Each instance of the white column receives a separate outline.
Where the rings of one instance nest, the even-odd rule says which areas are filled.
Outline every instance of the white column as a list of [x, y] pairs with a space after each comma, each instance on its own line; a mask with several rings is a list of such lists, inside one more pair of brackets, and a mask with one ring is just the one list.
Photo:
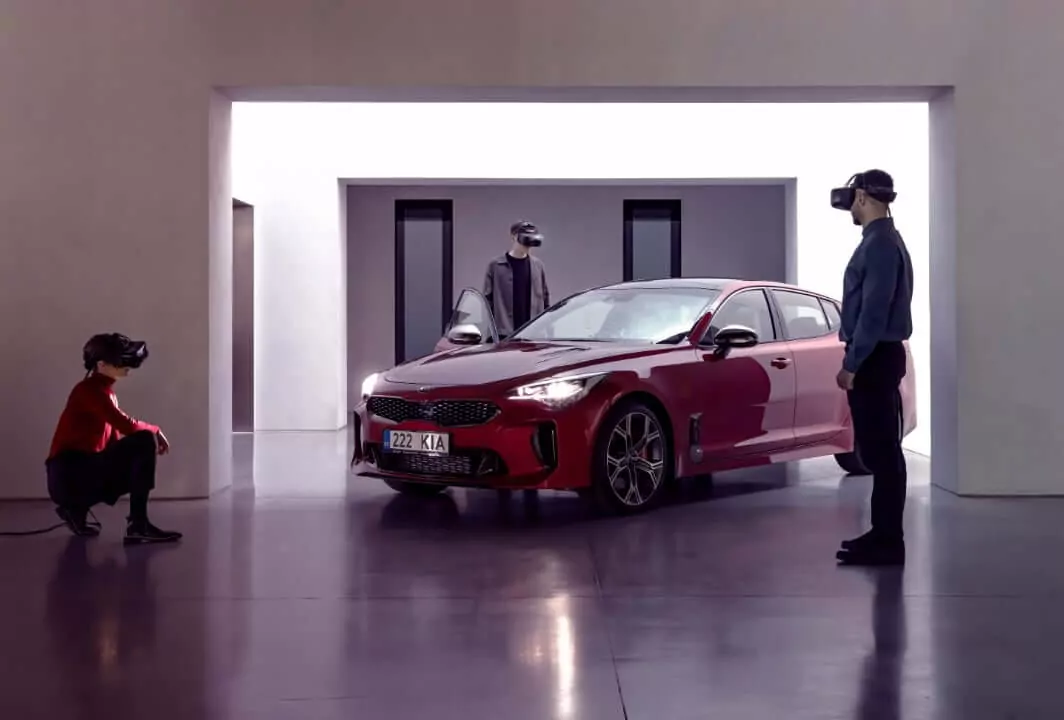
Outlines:
[[255, 307], [255, 430], [337, 430], [346, 424], [347, 384], [346, 294], [347, 272], [346, 235], [341, 223], [342, 205], [338, 176], [329, 166], [331, 157], [326, 148], [314, 146], [324, 136], [313, 126], [302, 125], [294, 142], [285, 111], [265, 106], [239, 105], [234, 109], [234, 160], [241, 194], [256, 205]]

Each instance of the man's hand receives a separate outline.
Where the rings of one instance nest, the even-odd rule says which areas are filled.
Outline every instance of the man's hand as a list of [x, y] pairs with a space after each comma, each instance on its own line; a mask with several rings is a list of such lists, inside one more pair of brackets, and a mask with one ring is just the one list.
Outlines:
[[170, 450], [170, 444], [164, 433], [161, 430], [156, 433], [157, 449], [159, 455], [166, 455]]
[[849, 391], [853, 389], [855, 374], [841, 368], [836, 378], [836, 381], [839, 388], [845, 391]]

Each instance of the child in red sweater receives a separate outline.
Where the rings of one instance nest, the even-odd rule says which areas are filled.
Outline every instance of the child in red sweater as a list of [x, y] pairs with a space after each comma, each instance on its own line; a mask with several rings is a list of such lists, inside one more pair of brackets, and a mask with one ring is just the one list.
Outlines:
[[173, 542], [182, 538], [180, 533], [160, 530], [148, 521], [147, 499], [155, 483], [156, 457], [170, 452], [169, 441], [158, 427], [132, 418], [119, 409], [113, 387], [114, 383], [142, 364], [148, 355], [146, 344], [119, 334], [104, 334], [92, 337], [84, 346], [83, 358], [87, 376], [73, 388], [57, 425], [46, 464], [49, 494], [57, 506], [56, 512], [76, 535], [95, 536], [99, 530], [87, 523], [88, 509], [101, 502], [113, 506], [122, 495], [130, 495], [130, 511], [125, 538], [127, 544]]

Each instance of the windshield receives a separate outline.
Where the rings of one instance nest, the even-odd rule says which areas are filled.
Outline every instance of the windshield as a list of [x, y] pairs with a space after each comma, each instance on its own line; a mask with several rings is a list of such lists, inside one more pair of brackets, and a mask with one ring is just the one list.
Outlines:
[[719, 291], [699, 288], [622, 288], [592, 290], [572, 297], [552, 307], [529, 323], [512, 337], [516, 340], [556, 340], [641, 343], [678, 342], [685, 336], [714, 299], [719, 295]]

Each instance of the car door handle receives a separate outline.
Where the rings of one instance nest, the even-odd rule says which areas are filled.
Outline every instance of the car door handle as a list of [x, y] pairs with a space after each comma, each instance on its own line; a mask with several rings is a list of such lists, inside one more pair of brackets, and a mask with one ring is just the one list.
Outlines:
[[772, 360], [771, 363], [773, 367], [782, 369], [788, 367], [792, 362], [790, 358], [783, 357], [779, 357]]

